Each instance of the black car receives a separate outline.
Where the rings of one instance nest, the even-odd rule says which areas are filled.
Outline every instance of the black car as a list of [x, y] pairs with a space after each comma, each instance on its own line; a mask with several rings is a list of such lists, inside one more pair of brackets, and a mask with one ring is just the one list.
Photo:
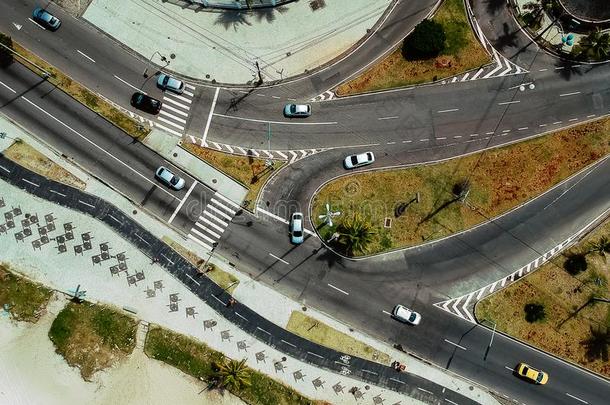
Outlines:
[[151, 114], [158, 114], [162, 106], [162, 102], [145, 94], [140, 92], [137, 92], [132, 95], [131, 100], [131, 105], [143, 111], [147, 112]]

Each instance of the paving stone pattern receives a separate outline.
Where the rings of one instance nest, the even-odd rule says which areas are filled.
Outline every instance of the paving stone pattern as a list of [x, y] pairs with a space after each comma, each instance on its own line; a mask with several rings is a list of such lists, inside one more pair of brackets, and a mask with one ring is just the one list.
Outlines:
[[[230, 302], [231, 296], [208, 278], [200, 275], [195, 267], [116, 207], [102, 199], [40, 176], [0, 156], [0, 178], [15, 186], [43, 199], [88, 215], [104, 223], [151, 259], [151, 264], [156, 263], [160, 265], [215, 311], [233, 324], [265, 344], [297, 360], [377, 386], [395, 391], [426, 403], [440, 403], [444, 401], [462, 404], [476, 404], [473, 400], [419, 376], [407, 372], [397, 373], [393, 368], [326, 348], [286, 331], [239, 302]], [[40, 217], [38, 213], [27, 213], [20, 207], [9, 207], [0, 195], [0, 214], [4, 219], [4, 223], [0, 224], [0, 232], [13, 232], [17, 243], [29, 242], [34, 252], [49, 254], [66, 254], [70, 251], [77, 256], [88, 257], [93, 268], [107, 269], [112, 277], [124, 277], [130, 285], [141, 287], [134, 290], [151, 298], [158, 296], [165, 297], [169, 312], [175, 312], [177, 316], [197, 317], [195, 307], [182, 308], [180, 295], [170, 292], [163, 294], [163, 284], [161, 280], [154, 281], [152, 289], [149, 285], [137, 286], [147, 282], [144, 271], [129, 268], [129, 253], [123, 252], [113, 253], [112, 244], [107, 241], [97, 241], [94, 234], [85, 229], [75, 229], [70, 222], [55, 218], [52, 212]], [[345, 392], [343, 384], [328, 382], [319, 376], [305, 376], [298, 370], [289, 370], [290, 360], [283, 356], [281, 360], [273, 359], [276, 373], [291, 373], [296, 380], [310, 383], [317, 389], [331, 383], [336, 394], [341, 396]], [[212, 320], [202, 320], [202, 328], [207, 333], [219, 333], [222, 340], [237, 345], [239, 350], [247, 351], [248, 347], [244, 341], [232, 342], [231, 330], [215, 330], [216, 322]], [[357, 398], [365, 398], [379, 404], [383, 403], [383, 398], [378, 395], [374, 397], [366, 392], [370, 387], [364, 384], [364, 388], [353, 387], [346, 391]], [[255, 353], [256, 362], [266, 362], [267, 357], [263, 350]], [[48, 242], [42, 244], [43, 236], [48, 237]], [[39, 240], [40, 246], [33, 244], [33, 240]]]

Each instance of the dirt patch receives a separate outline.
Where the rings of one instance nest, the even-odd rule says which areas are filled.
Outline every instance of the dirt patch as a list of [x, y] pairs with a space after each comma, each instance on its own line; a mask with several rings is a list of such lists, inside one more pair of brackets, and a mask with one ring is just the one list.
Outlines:
[[136, 342], [135, 337], [137, 321], [126, 315], [107, 307], [84, 302], [79, 304], [69, 303], [56, 317], [49, 331], [49, 337], [54, 344], [57, 352], [63, 356], [69, 365], [80, 368], [81, 376], [86, 380], [91, 380], [94, 373], [112, 366], [123, 359], [133, 351]]
[[[610, 265], [603, 255], [591, 251], [591, 243], [599, 241], [602, 236], [610, 237], [610, 221], [605, 222], [582, 241], [568, 251], [549, 262], [525, 278], [494, 294], [477, 303], [474, 313], [480, 322], [490, 321], [496, 323], [497, 329], [541, 349], [573, 362], [610, 378], [610, 363], [602, 359], [589, 356], [585, 344], [591, 337], [591, 330], [610, 328], [610, 303], [602, 301], [592, 301], [593, 297], [609, 299], [608, 282], [610, 275]], [[575, 276], [571, 275], [564, 269], [565, 260], [573, 254], [585, 254], [588, 268]], [[529, 323], [525, 320], [524, 306], [529, 303], [537, 303], [543, 305], [546, 316], [541, 322]]]
[[358, 77], [338, 87], [337, 95], [347, 95], [417, 84], [439, 80], [443, 78], [454, 76], [469, 70], [480, 67], [490, 62], [490, 58], [472, 32], [471, 27], [468, 21], [462, 0], [445, 0], [432, 19], [443, 25], [447, 38], [445, 51], [435, 59], [416, 61], [408, 61], [402, 56], [401, 49], [402, 44], [388, 56]]
[[[342, 212], [334, 227], [322, 227], [321, 237], [328, 240], [340, 222], [356, 213], [361, 214], [377, 231], [368, 249], [371, 254], [391, 249], [417, 245], [423, 242], [444, 237], [465, 230], [499, 215], [539, 195], [566, 178], [610, 153], [610, 119], [603, 119], [534, 139], [437, 164], [404, 169], [374, 172], [344, 176], [324, 186], [314, 198], [312, 212], [317, 226], [323, 222], [317, 217], [325, 212], [325, 204], [330, 203], [333, 210]], [[455, 194], [455, 186], [465, 179], [470, 179], [470, 188], [465, 201], [460, 201]], [[403, 214], [396, 218], [396, 209], [401, 205], [406, 205]], [[392, 218], [391, 228], [383, 228], [385, 218]], [[418, 204], [415, 199], [418, 192], [420, 197]]]
[[[207, 263], [211, 270], [204, 274], [218, 285], [230, 294], [232, 294], [235, 289], [238, 285], [239, 281], [236, 277], [225, 271], [220, 269], [217, 265]], [[194, 266], [201, 268], [205, 263], [206, 259], [201, 258], [193, 252], [187, 249], [170, 238], [163, 235], [162, 240]]]
[[37, 283], [33, 282], [10, 271], [8, 265], [0, 264], [0, 315], [5, 313], [13, 320], [33, 323], [37, 322], [44, 313], [47, 305], [52, 295], [52, 291]]
[[191, 143], [181, 143], [181, 147], [239, 182], [248, 189], [244, 206], [247, 209], [252, 210], [255, 208], [256, 200], [263, 186], [272, 173], [283, 166], [285, 162], [272, 160], [272, 166], [266, 166], [266, 160], [249, 156], [241, 156], [220, 152]]
[[74, 17], [78, 18], [85, 12], [92, 0], [54, 0], [54, 3], [61, 7], [68, 13]]
[[52, 180], [83, 190], [84, 190], [87, 184], [62, 167], [51, 160], [28, 144], [22, 141], [13, 142], [11, 146], [2, 152], [5, 157], [32, 171]]
[[370, 346], [317, 320], [298, 311], [293, 311], [288, 322], [286, 329], [306, 339], [327, 347], [349, 354], [385, 365], [389, 365], [390, 361], [390, 356], [385, 353], [380, 353]]

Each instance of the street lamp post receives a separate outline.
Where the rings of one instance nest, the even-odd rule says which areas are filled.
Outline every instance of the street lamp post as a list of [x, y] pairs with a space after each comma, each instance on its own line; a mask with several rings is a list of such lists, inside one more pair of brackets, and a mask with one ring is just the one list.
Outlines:
[[486, 361], [488, 354], [492, 346], [496, 328], [496, 323], [493, 321], [488, 321], [492, 323], [493, 323], [493, 327], [492, 332], [489, 343], [484, 355], [484, 359], [482, 360]]
[[161, 55], [159, 51], [155, 51], [151, 56], [148, 61], [144, 71], [142, 75], [143, 75], [144, 78], [147, 78], [148, 76], [147, 72], [152, 62], [153, 57], [157, 54], [160, 56], [161, 61], [166, 63], [165, 67], [166, 66], [169, 65], [170, 62], [165, 56]]
[[214, 253], [215, 249], [218, 245], [218, 242], [214, 242], [212, 245], [212, 248], [210, 252], [209, 256], [205, 262], [200, 270], [201, 273], [203, 270], [203, 273], [207, 272], [207, 268], [208, 264]]

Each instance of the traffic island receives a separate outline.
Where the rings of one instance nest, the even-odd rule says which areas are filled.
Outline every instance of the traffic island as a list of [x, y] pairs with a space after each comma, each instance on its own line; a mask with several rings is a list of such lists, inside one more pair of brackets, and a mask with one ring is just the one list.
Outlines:
[[474, 35], [465, 10], [463, 0], [445, 0], [430, 20], [441, 25], [446, 37], [444, 49], [437, 56], [423, 59], [408, 59], [403, 56], [402, 43], [387, 57], [359, 76], [339, 86], [336, 92], [338, 96], [343, 96], [424, 83], [440, 80], [483, 66], [491, 62], [491, 58]]
[[[315, 226], [321, 238], [337, 251], [348, 256], [364, 256], [417, 245], [461, 232], [488, 221], [547, 191], [558, 183], [599, 160], [610, 153], [610, 146], [607, 135], [610, 131], [610, 119], [605, 118], [514, 144], [444, 161], [445, 162], [401, 169], [378, 170], [343, 176], [330, 181], [317, 190], [310, 207]], [[340, 216], [333, 218], [333, 227], [325, 224], [326, 204], [334, 211], [342, 212]]]
[[37, 283], [31, 281], [11, 271], [7, 264], [0, 264], [0, 315], [5, 316], [12, 320], [17, 321], [33, 323], [37, 322], [44, 312], [49, 301], [52, 295], [52, 291]]
[[85, 380], [90, 381], [95, 373], [113, 366], [132, 353], [136, 343], [136, 330], [138, 322], [131, 317], [109, 307], [83, 302], [70, 302], [56, 317], [49, 331], [49, 337], [54, 344], [58, 354], [62, 355], [69, 365], [79, 368], [81, 375]]
[[607, 221], [589, 234], [580, 242], [561, 255], [554, 258], [526, 277], [476, 303], [475, 314], [477, 321], [491, 328], [495, 324], [496, 330], [600, 374], [610, 378], [610, 365], [608, 361], [608, 342], [610, 338], [609, 324], [610, 316], [610, 301], [607, 297], [610, 263], [606, 260], [610, 253], [610, 221]]

